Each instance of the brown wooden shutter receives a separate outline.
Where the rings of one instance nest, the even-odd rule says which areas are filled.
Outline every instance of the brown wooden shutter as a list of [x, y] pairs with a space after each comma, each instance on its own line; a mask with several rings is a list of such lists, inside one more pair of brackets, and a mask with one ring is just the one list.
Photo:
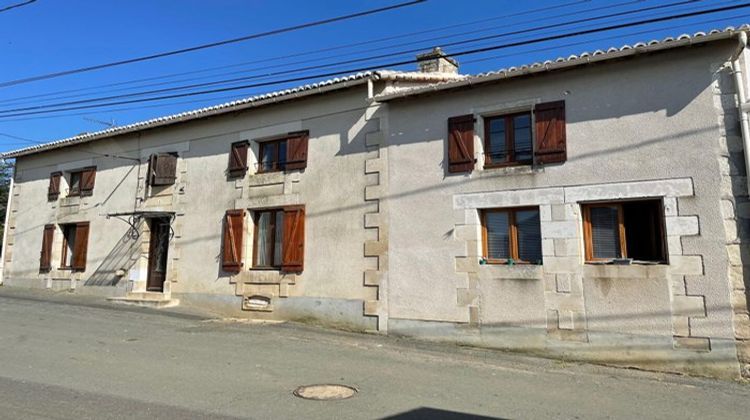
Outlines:
[[169, 153], [152, 154], [149, 160], [149, 183], [153, 186], [158, 186], [171, 185], [175, 183], [176, 177], [177, 156]]
[[40, 271], [49, 271], [51, 268], [51, 257], [53, 237], [54, 237], [55, 225], [49, 224], [44, 226], [43, 236], [40, 257]]
[[81, 222], [76, 224], [75, 242], [73, 246], [73, 260], [71, 268], [76, 271], [85, 271], [86, 267], [87, 254], [89, 231], [89, 222]]
[[290, 207], [284, 209], [284, 220], [282, 250], [282, 272], [288, 272], [297, 273], [302, 272], [304, 263], [305, 213], [304, 207]]
[[309, 137], [309, 131], [301, 131], [288, 134], [287, 144], [286, 169], [304, 169], [307, 165], [307, 161]]
[[50, 174], [50, 179], [48, 191], [48, 200], [55, 200], [59, 197], [60, 191], [60, 183], [62, 176], [62, 172], [54, 172]]
[[222, 270], [231, 273], [240, 273], [242, 265], [242, 255], [244, 232], [244, 227], [245, 211], [241, 209], [239, 210], [230, 210], [226, 211], [223, 236], [222, 261]]
[[230, 176], [234, 177], [239, 176], [243, 176], [247, 170], [247, 157], [249, 146], [249, 141], [240, 141], [232, 144], [230, 149], [228, 171]]
[[474, 151], [474, 119], [473, 115], [465, 115], [463, 116], [453, 117], [448, 119], [448, 168], [450, 173], [471, 172], [474, 168], [475, 164]]
[[558, 163], [566, 161], [566, 136], [565, 105], [564, 101], [557, 101], [555, 102], [543, 103], [535, 106], [535, 148], [534, 153], [536, 163], [542, 164], [551, 163]]
[[83, 169], [81, 173], [81, 181], [80, 194], [82, 196], [92, 196], [95, 183], [96, 171], [96, 166], [92, 167], [88, 167]]

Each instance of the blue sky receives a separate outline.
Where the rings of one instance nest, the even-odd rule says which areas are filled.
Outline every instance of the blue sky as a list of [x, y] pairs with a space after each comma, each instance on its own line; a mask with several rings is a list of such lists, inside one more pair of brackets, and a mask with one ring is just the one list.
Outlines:
[[[314, 65], [438, 45], [519, 30], [528, 32], [497, 39], [446, 47], [447, 53], [475, 48], [674, 14], [747, 3], [741, 0], [702, 0], [677, 6], [549, 29], [537, 28], [581, 19], [675, 3], [681, 0], [570, 0], [526, 2], [499, 0], [429, 0], [421, 4], [389, 12], [162, 59], [7, 87], [0, 87], [0, 152], [23, 147], [33, 141], [48, 141], [106, 128], [99, 120], [120, 125], [314, 81], [297, 82], [207, 95], [94, 109], [1, 118], [3, 110], [178, 86], [295, 69], [304, 64]], [[0, 82], [146, 55], [270, 30], [399, 3], [404, 0], [351, 1], [347, 0], [310, 1], [222, 0], [39, 0], [28, 5], [0, 13]], [[474, 73], [630, 43], [750, 22], [750, 8], [511, 48], [459, 58], [462, 73]], [[415, 53], [344, 66], [242, 82], [247, 83], [296, 77], [411, 59]], [[1, 8], [24, 0], [0, 0]], [[333, 46], [339, 49], [315, 53], [311, 52]], [[309, 54], [288, 58], [277, 57], [300, 53]], [[409, 70], [416, 67], [412, 64], [396, 68]], [[339, 48], [356, 42], [363, 45]], [[377, 39], [400, 36], [383, 42]]]

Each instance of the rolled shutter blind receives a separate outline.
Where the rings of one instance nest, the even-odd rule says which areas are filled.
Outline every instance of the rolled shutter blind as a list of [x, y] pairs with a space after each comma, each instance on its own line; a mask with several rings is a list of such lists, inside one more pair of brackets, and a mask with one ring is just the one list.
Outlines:
[[485, 226], [487, 238], [487, 257], [490, 259], [506, 259], [510, 258], [510, 243], [509, 214], [506, 212], [493, 212], [485, 213]]
[[618, 207], [591, 207], [590, 211], [591, 236], [593, 251], [593, 257], [597, 259], [608, 259], [619, 258], [621, 254], [619, 232]]
[[526, 262], [537, 263], [541, 262], [542, 258], [541, 238], [539, 212], [538, 210], [518, 210], [515, 215], [515, 220], [517, 229], [518, 249], [519, 259]]

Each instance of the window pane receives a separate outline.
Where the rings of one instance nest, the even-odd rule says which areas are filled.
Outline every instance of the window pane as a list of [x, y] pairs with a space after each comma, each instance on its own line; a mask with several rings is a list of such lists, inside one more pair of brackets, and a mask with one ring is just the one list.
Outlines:
[[278, 163], [278, 168], [282, 170], [285, 169], [287, 150], [287, 142], [285, 141], [281, 141], [283, 142], [278, 143], [279, 152], [278, 157], [279, 162]]
[[269, 258], [269, 253], [270, 245], [268, 242], [268, 232], [270, 228], [270, 219], [271, 213], [267, 212], [260, 212], [258, 218], [256, 245], [257, 246], [256, 255], [256, 265], [262, 267], [267, 267], [271, 265], [271, 262]]
[[485, 216], [485, 220], [487, 235], [487, 249], [488, 253], [487, 257], [491, 259], [507, 259], [510, 257], [509, 246], [509, 232], [508, 213], [504, 212], [487, 212]]
[[282, 260], [282, 254], [283, 232], [283, 211], [277, 211], [275, 214], [275, 239], [273, 260], [275, 266], [281, 266]]
[[73, 172], [75, 173], [71, 173], [71, 175], [70, 180], [71, 178], [70, 192], [78, 192], [80, 187], [80, 172]]
[[499, 162], [506, 160], [507, 151], [506, 153], [505, 128], [505, 119], [502, 118], [491, 119], [489, 125], [489, 150], [485, 152], [490, 156], [490, 161]]
[[524, 114], [515, 117], [513, 122], [514, 130], [514, 137], [515, 157], [517, 161], [528, 161], [532, 159], [531, 121], [530, 114]]
[[542, 259], [541, 238], [539, 212], [538, 210], [524, 210], [516, 212], [516, 221], [518, 241], [518, 251], [520, 260], [535, 263], [540, 263]]
[[67, 248], [66, 251], [66, 261], [64, 263], [66, 267], [71, 267], [74, 260], [74, 255], [76, 232], [76, 226], [67, 226], [65, 229], [65, 235]]
[[276, 143], [264, 143], [262, 149], [261, 164], [261, 168], [263, 171], [267, 171], [275, 169], [276, 147]]
[[594, 258], [609, 259], [620, 257], [620, 245], [618, 215], [618, 209], [615, 207], [590, 207], [591, 238], [593, 247], [593, 254]]

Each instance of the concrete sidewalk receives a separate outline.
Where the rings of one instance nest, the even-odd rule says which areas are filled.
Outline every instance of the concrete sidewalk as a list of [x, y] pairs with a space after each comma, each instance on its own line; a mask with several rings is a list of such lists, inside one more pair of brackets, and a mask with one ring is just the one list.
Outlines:
[[[555, 361], [493, 351], [435, 344], [395, 338], [342, 332], [295, 324], [259, 324], [213, 319], [209, 315], [180, 310], [153, 310], [116, 305], [98, 298], [43, 291], [16, 290], [2, 286], [0, 293], [0, 418], [183, 418], [469, 418], [483, 416], [494, 418], [746, 418], [750, 408], [750, 387], [742, 384]], [[360, 392], [349, 400], [323, 402], [303, 400], [291, 395], [295, 387], [315, 383], [340, 383], [356, 387]]]

